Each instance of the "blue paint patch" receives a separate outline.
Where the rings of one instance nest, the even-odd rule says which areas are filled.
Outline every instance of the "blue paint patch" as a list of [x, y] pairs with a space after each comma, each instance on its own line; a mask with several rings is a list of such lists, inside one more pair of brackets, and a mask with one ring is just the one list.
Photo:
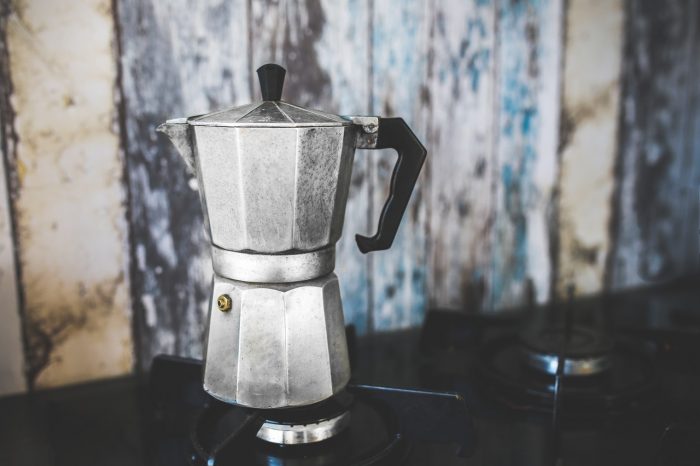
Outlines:
[[[513, 304], [513, 300], [524, 297], [513, 294], [522, 292], [527, 281], [528, 259], [528, 213], [535, 199], [533, 183], [533, 172], [537, 156], [537, 144], [539, 132], [539, 112], [536, 106], [539, 81], [528, 73], [528, 60], [532, 59], [532, 51], [528, 47], [528, 29], [533, 22], [543, 21], [541, 2], [524, 0], [519, 2], [502, 2], [499, 8], [499, 68], [501, 74], [498, 85], [500, 90], [499, 131], [500, 190], [502, 194], [499, 199], [493, 232], [495, 245], [491, 262], [491, 274], [490, 305], [495, 308]], [[541, 43], [536, 43], [535, 60], [539, 59]]]

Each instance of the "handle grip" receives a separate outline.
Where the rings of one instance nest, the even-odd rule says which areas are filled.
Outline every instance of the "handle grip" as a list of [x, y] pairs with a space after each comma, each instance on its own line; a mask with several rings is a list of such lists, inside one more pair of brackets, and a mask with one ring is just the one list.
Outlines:
[[428, 152], [402, 118], [380, 118], [379, 123], [377, 144], [371, 149], [378, 149], [391, 148], [397, 150], [398, 158], [392, 174], [390, 185], [390, 192], [381, 212], [377, 232], [371, 237], [356, 235], [356, 240], [358, 247], [362, 253], [390, 249], [395, 237], [426, 156]]

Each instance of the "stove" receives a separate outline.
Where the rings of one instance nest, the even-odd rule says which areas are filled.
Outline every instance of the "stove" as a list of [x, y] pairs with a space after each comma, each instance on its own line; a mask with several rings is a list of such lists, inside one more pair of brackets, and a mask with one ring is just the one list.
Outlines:
[[201, 389], [201, 361], [164, 356], [155, 359], [148, 377], [132, 377], [0, 399], [0, 464], [19, 465], [293, 465], [420, 465], [461, 466], [552, 465], [570, 466], [591, 465], [680, 466], [700, 464], [700, 291], [695, 278], [673, 284], [527, 308], [493, 315], [437, 310], [428, 311], [423, 328], [359, 338], [347, 332], [353, 378], [346, 388], [328, 400], [303, 408], [260, 410], [230, 405], [214, 399]]
[[[695, 278], [668, 285], [576, 300], [572, 298], [543, 307], [533, 307], [495, 316], [472, 315], [436, 310], [429, 313], [421, 334], [421, 381], [426, 386], [464, 393], [475, 417], [480, 441], [475, 454], [465, 464], [617, 465], [621, 464], [662, 466], [700, 464], [700, 294]], [[502, 449], [495, 448], [496, 439], [501, 439]]]

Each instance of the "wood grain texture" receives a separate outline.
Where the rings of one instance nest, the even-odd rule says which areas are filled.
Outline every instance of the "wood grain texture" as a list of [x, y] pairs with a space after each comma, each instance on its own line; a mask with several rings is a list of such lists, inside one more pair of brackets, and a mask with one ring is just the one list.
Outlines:
[[[425, 84], [429, 71], [430, 32], [432, 15], [427, 2], [417, 1], [378, 1], [373, 4], [371, 36], [372, 91], [370, 112], [383, 117], [396, 116], [402, 117], [426, 146], [430, 100]], [[418, 325], [422, 320], [426, 304], [426, 210], [423, 202], [425, 169], [415, 188], [393, 244], [390, 250], [370, 253], [372, 287], [371, 306], [373, 329], [378, 331]], [[368, 232], [370, 236], [376, 231], [379, 215], [386, 199], [396, 156], [394, 151], [381, 150], [367, 153], [370, 163], [371, 188]]]
[[560, 172], [558, 187], [560, 195], [558, 209], [558, 255], [555, 290], [562, 295], [569, 285], [573, 285], [578, 293], [593, 293], [603, 290], [606, 260], [611, 249], [610, 231], [615, 160], [618, 145], [617, 141], [620, 93], [619, 88], [623, 48], [623, 19], [624, 3], [620, 0], [572, 0], [567, 3], [565, 55], [563, 78], [562, 112], [560, 128]]
[[[251, 12], [250, 49], [252, 70], [267, 62], [277, 62], [287, 69], [283, 99], [292, 103], [345, 115], [368, 114], [369, 85], [368, 30], [368, 0], [355, 1], [305, 0], [307, 1], [253, 2]], [[355, 160], [342, 237], [337, 245], [336, 268], [340, 283], [346, 323], [354, 325], [360, 333], [365, 333], [368, 325], [368, 301], [369, 295], [367, 258], [360, 253], [354, 241], [354, 233], [367, 231], [367, 218], [369, 183], [367, 172], [369, 153], [357, 152]], [[259, 99], [257, 77], [251, 87], [255, 88], [255, 96]]]
[[429, 185], [426, 200], [429, 212], [429, 275], [428, 287], [431, 304], [442, 307], [481, 309], [488, 294], [490, 275], [489, 270], [493, 247], [491, 235], [495, 202], [493, 198], [493, 187], [496, 164], [493, 156], [495, 131], [494, 118], [496, 15], [496, 6], [489, 2], [459, 2], [437, 1], [433, 15], [429, 94], [432, 111], [429, 134], [430, 143], [427, 170]]
[[132, 293], [139, 364], [146, 369], [155, 354], [163, 353], [201, 357], [203, 330], [210, 297], [212, 272], [209, 253], [209, 244], [205, 237], [196, 181], [186, 174], [184, 164], [168, 139], [155, 133], [156, 126], [167, 119], [206, 113], [222, 107], [250, 102], [251, 72], [247, 53], [248, 33], [248, 11], [246, 2], [206, 1], [194, 2], [180, 1], [168, 2], [125, 0], [118, 3], [117, 17], [120, 26], [121, 80], [123, 107], [124, 147], [127, 154], [132, 248]]
[[627, 1], [626, 6], [626, 45], [623, 78], [621, 145], [618, 166], [615, 230], [615, 246], [611, 262], [610, 287], [618, 288], [665, 280], [698, 271], [698, 210], [700, 187], [697, 176], [700, 165], [700, 147], [696, 146], [697, 128], [692, 125], [698, 118], [698, 71], [697, 64], [700, 39], [698, 32], [698, 3], [682, 1], [655, 2], [651, 1]]
[[9, 152], [14, 153], [16, 138], [13, 128], [14, 113], [10, 103], [11, 92], [9, 64], [9, 57], [6, 45], [6, 28], [9, 11], [3, 5], [0, 10], [0, 83], [0, 154], [0, 319], [2, 323], [0, 327], [0, 396], [26, 391], [26, 381], [24, 371], [24, 351], [22, 337], [20, 315], [20, 301], [15, 253], [11, 203], [8, 182], [13, 176], [5, 169], [9, 165], [6, 156]]
[[116, 114], [114, 92], [117, 71], [113, 52], [114, 30], [110, 2], [106, 0], [77, 0], [55, 3], [38, 0], [12, 2], [7, 28], [7, 39], [13, 88], [12, 100], [17, 143], [8, 159], [16, 180], [13, 196], [24, 304], [24, 321], [27, 346], [26, 360], [29, 385], [41, 388], [124, 374], [132, 371], [132, 348], [129, 294], [127, 228], [125, 217], [125, 193], [122, 181], [123, 166], [114, 119]]
[[550, 214], [553, 208], [553, 193], [556, 186], [558, 129], [560, 105], [559, 92], [562, 28], [562, 2], [531, 0], [518, 2], [500, 1], [498, 11], [498, 40], [496, 53], [497, 119], [498, 126], [495, 145], [495, 200], [488, 308], [496, 309], [521, 305], [533, 298], [540, 303], [549, 299], [551, 282], [550, 239]]

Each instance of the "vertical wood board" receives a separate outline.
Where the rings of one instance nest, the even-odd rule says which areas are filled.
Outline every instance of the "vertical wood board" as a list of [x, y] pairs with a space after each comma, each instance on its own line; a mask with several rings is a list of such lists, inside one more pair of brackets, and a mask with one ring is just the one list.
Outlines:
[[13, 88], [14, 127], [18, 141], [13, 154], [6, 154], [17, 181], [13, 195], [23, 290], [27, 348], [26, 359], [29, 385], [43, 388], [128, 373], [132, 368], [132, 346], [130, 313], [125, 194], [122, 179], [123, 167], [115, 121], [115, 85], [117, 72], [113, 50], [115, 36], [111, 6], [108, 0], [73, 0], [55, 3], [38, 0], [12, 2], [7, 28], [7, 39]]
[[[0, 329], [0, 396], [21, 392], [26, 389], [26, 383], [24, 371], [24, 350], [22, 342], [18, 286], [14, 253], [14, 240], [12, 236], [11, 213], [6, 181], [5, 164], [0, 162], [0, 303], [0, 318], [2, 322]], [[4, 151], [0, 150], [1, 162], [4, 161]]]
[[20, 293], [15, 256], [16, 252], [13, 234], [12, 209], [9, 187], [13, 180], [13, 173], [8, 171], [9, 164], [8, 155], [14, 152], [16, 137], [13, 127], [14, 114], [10, 100], [12, 91], [6, 35], [7, 19], [10, 11], [3, 6], [0, 12], [0, 83], [0, 155], [0, 304], [0, 314], [3, 324], [0, 328], [0, 396], [26, 391], [26, 382], [24, 370], [24, 353], [20, 315]]
[[[430, 9], [428, 3], [419, 1], [378, 1], [373, 3], [371, 38], [372, 87], [371, 112], [382, 117], [398, 116], [404, 119], [424, 145], [428, 145], [427, 128], [430, 104], [427, 90], [424, 84], [428, 76], [429, 58]], [[422, 321], [426, 303], [426, 257], [425, 208], [423, 203], [425, 170], [415, 187], [392, 247], [388, 250], [371, 253], [371, 308], [374, 330], [387, 330], [419, 325]], [[388, 196], [388, 190], [396, 156], [394, 151], [382, 150], [367, 153], [371, 183], [368, 235], [372, 236], [376, 230], [381, 209]], [[428, 146], [429, 158], [433, 155]]]
[[566, 14], [566, 32], [561, 122], [560, 127], [560, 163], [558, 221], [558, 238], [559, 246], [555, 290], [562, 295], [569, 285], [573, 285], [578, 293], [585, 294], [603, 290], [606, 260], [611, 248], [610, 234], [615, 158], [618, 146], [617, 141], [620, 93], [619, 89], [623, 47], [623, 2], [619, 0], [570, 0]]
[[621, 144], [618, 165], [615, 234], [615, 247], [611, 260], [611, 287], [637, 286], [650, 282], [665, 280], [698, 271], [698, 195], [700, 188], [697, 177], [700, 158], [697, 146], [693, 147], [694, 129], [692, 125], [698, 114], [697, 90], [698, 86], [697, 69], [693, 69], [700, 43], [698, 36], [698, 2], [672, 1], [667, 2], [641, 1], [627, 1], [626, 6], [626, 44], [623, 79]]
[[209, 306], [212, 273], [208, 240], [205, 236], [196, 180], [185, 172], [185, 165], [169, 140], [154, 129], [167, 119], [195, 115], [250, 101], [250, 66], [248, 60], [248, 7], [245, 1], [230, 2], [219, 0], [192, 2], [182, 0], [169, 2], [125, 0], [118, 3], [117, 15], [120, 33], [124, 142], [127, 155], [132, 241], [132, 291], [138, 352], [141, 368], [147, 368], [155, 354], [164, 353], [201, 358], [204, 326]]
[[459, 2], [437, 1], [433, 15], [429, 94], [432, 111], [429, 136], [430, 143], [427, 170], [429, 185], [426, 200], [429, 212], [429, 277], [428, 286], [431, 304], [440, 307], [465, 308], [472, 311], [482, 308], [489, 288], [493, 215], [493, 186], [496, 167], [494, 156], [494, 120], [496, 8], [491, 2]]
[[560, 1], [533, 0], [519, 2], [499, 1], [497, 63], [497, 117], [496, 152], [493, 157], [496, 168], [492, 258], [490, 268], [489, 308], [496, 309], [521, 305], [531, 298], [541, 303], [549, 298], [551, 281], [550, 242], [550, 216], [556, 179], [558, 132], [562, 10]]
[[0, 318], [2, 322], [0, 329], [0, 396], [26, 391], [26, 383], [24, 371], [24, 352], [21, 328], [18, 284], [12, 223], [12, 212], [8, 181], [10, 177], [5, 167], [9, 166], [6, 156], [8, 152], [14, 151], [13, 114], [9, 99], [11, 92], [9, 69], [9, 58], [6, 45], [6, 29], [7, 19], [4, 11], [0, 11], [0, 78], [2, 82], [0, 89], [0, 304]]

